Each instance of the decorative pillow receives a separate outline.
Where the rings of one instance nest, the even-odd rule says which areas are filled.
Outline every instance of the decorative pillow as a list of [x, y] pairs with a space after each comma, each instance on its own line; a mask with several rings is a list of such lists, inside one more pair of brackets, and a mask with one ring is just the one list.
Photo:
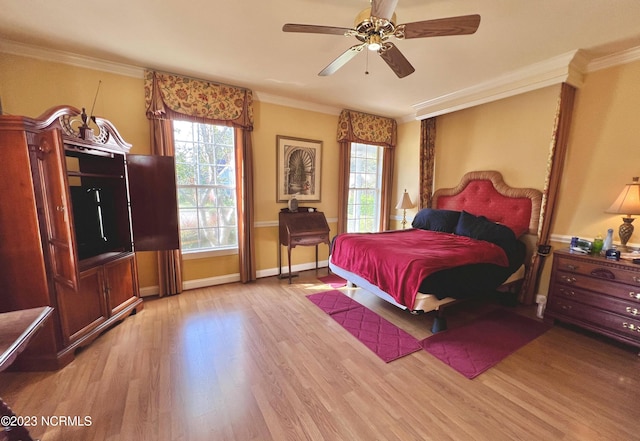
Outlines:
[[415, 228], [441, 232], [454, 233], [459, 220], [460, 212], [451, 210], [443, 210], [426, 208], [419, 211], [414, 218], [412, 222], [412, 227]]
[[476, 216], [465, 211], [462, 211], [455, 229], [455, 234], [469, 237], [475, 239], [487, 241], [495, 244], [503, 248], [508, 254], [513, 251], [516, 245], [517, 239], [514, 233], [509, 227], [489, 221], [485, 216]]

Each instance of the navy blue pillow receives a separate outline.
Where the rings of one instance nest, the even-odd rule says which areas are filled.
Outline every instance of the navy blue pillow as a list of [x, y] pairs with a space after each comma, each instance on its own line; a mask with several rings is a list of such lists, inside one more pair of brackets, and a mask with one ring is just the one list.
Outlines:
[[513, 250], [516, 245], [517, 239], [514, 233], [509, 227], [489, 221], [485, 216], [476, 216], [465, 211], [462, 211], [455, 229], [455, 234], [469, 237], [475, 239], [487, 241], [495, 244], [503, 248], [509, 255]]
[[412, 222], [412, 227], [415, 228], [441, 232], [454, 233], [459, 220], [460, 212], [451, 210], [442, 210], [426, 208], [419, 211], [414, 218]]
[[505, 225], [497, 224], [482, 216], [475, 216], [464, 211], [460, 214], [460, 218], [456, 227], [455, 234], [493, 243], [497, 245], [504, 250], [510, 263], [518, 260], [524, 251], [524, 244], [519, 241], [512, 229]]

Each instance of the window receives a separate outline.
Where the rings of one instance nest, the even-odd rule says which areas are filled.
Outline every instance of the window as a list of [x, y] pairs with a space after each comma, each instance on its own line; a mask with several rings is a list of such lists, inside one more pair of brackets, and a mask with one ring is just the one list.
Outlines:
[[348, 202], [347, 211], [347, 232], [374, 232], [379, 231], [382, 169], [383, 156], [382, 147], [366, 144], [352, 143], [351, 147]]
[[236, 194], [234, 129], [230, 127], [173, 120], [175, 150], [176, 172], [181, 245], [184, 253], [215, 250], [237, 249], [237, 211]]

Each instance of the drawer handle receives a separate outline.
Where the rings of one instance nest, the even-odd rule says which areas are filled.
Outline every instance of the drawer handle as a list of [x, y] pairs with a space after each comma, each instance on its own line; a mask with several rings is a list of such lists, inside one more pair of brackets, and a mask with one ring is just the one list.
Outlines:
[[574, 271], [578, 269], [580, 267], [577, 265], [568, 264], [566, 265], [569, 270]]
[[640, 300], [640, 293], [630, 292], [629, 291], [629, 296], [632, 298], [636, 300]]
[[633, 276], [632, 279], [635, 283], [640, 283], [640, 277], [636, 276]]
[[640, 326], [636, 326], [636, 325], [625, 322], [623, 322], [623, 327], [632, 331], [635, 331], [640, 333]]
[[571, 310], [572, 308], [572, 306], [570, 305], [561, 305], [561, 308], [564, 310]]
[[626, 306], [626, 311], [632, 315], [637, 316], [640, 314], [640, 312], [637, 308], [627, 307]]
[[569, 296], [574, 296], [576, 295], [574, 291], [572, 290], [567, 290], [563, 288], [561, 288], [560, 291], [563, 294]]
[[561, 280], [567, 283], [571, 284], [576, 282], [576, 278], [572, 277], [565, 276], [561, 276]]

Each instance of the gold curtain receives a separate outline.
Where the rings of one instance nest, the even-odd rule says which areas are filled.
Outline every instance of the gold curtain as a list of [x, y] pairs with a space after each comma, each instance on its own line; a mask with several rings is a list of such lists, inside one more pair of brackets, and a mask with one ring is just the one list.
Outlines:
[[549, 241], [559, 189], [562, 177], [568, 141], [571, 125], [576, 89], [567, 83], [563, 83], [559, 97], [547, 166], [547, 174], [543, 194], [538, 234], [537, 251], [533, 256], [526, 275], [522, 290], [523, 296], [523, 303], [528, 304], [534, 303], [535, 294], [538, 290], [540, 275], [542, 271], [545, 259], [548, 254]]
[[420, 143], [420, 182], [419, 209], [426, 208], [431, 208], [432, 204], [432, 197], [434, 189], [435, 153], [436, 121], [436, 117], [421, 120]]
[[338, 233], [346, 232], [350, 160], [350, 144], [354, 142], [380, 146], [384, 147], [382, 178], [382, 194], [380, 218], [380, 230], [388, 230], [392, 196], [392, 179], [395, 147], [397, 138], [397, 124], [395, 120], [388, 118], [345, 109], [340, 114], [338, 123], [337, 140], [340, 144], [339, 185], [338, 202], [339, 206], [338, 219]]
[[[173, 154], [173, 138], [170, 120], [181, 119], [205, 123], [230, 126], [234, 128], [236, 141], [236, 160], [238, 216], [239, 269], [241, 281], [245, 283], [256, 279], [253, 225], [253, 168], [251, 133], [253, 129], [253, 91], [243, 88], [214, 83], [173, 74], [146, 70], [144, 87], [147, 117], [152, 121], [152, 126], [157, 125], [162, 129], [152, 129], [153, 133], [165, 133], [161, 136], [154, 136], [152, 140], [152, 151], [157, 154]], [[163, 292], [163, 286], [182, 286], [180, 250], [169, 260], [159, 252], [159, 259], [161, 295], [180, 292], [181, 288], [175, 292]], [[166, 132], [171, 131], [171, 138]], [[171, 144], [170, 149], [165, 146]]]

